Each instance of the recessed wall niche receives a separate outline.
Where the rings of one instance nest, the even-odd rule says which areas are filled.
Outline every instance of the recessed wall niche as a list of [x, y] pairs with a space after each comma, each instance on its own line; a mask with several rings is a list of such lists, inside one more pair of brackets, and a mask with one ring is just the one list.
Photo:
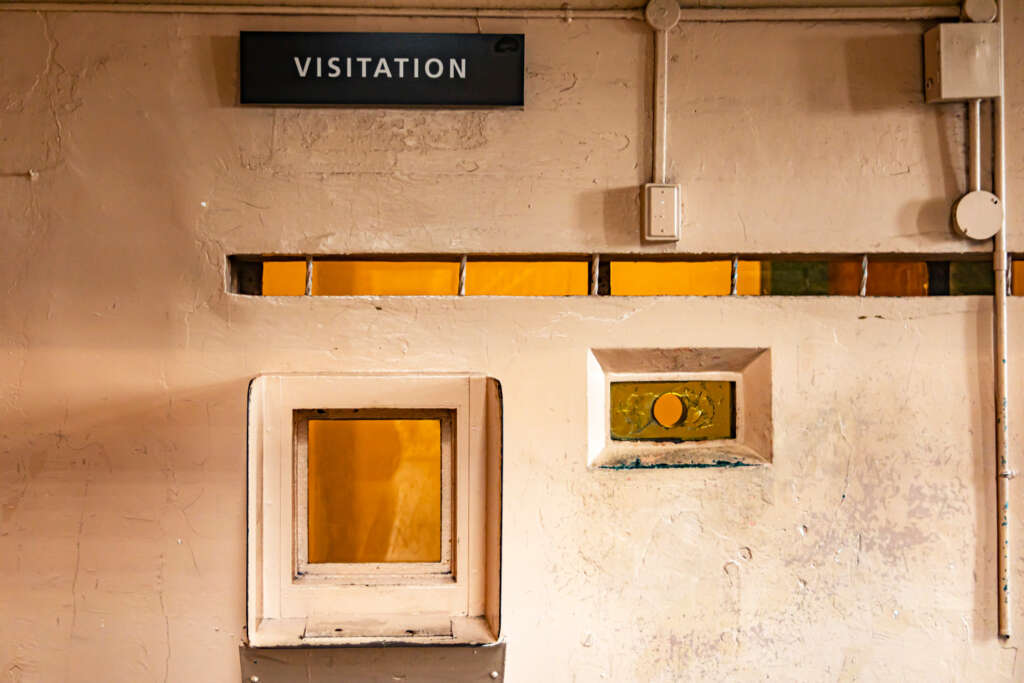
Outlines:
[[772, 461], [772, 401], [770, 348], [680, 348], [672, 349], [590, 349], [587, 359], [588, 467], [606, 469], [638, 469], [684, 467], [723, 467], [766, 464]]
[[250, 382], [248, 414], [248, 644], [252, 647], [277, 647], [388, 644], [491, 644], [500, 636], [501, 394], [497, 379], [471, 374], [354, 374], [350, 375], [263, 375]]

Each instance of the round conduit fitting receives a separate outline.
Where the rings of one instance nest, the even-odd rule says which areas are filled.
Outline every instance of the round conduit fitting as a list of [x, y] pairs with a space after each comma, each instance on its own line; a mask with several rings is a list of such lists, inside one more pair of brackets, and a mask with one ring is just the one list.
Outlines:
[[681, 11], [677, 0], [650, 0], [645, 9], [645, 18], [647, 22], [654, 30], [667, 31], [674, 27], [680, 19]]
[[992, 238], [1001, 228], [1004, 216], [1003, 205], [997, 196], [990, 192], [979, 190], [975, 190], [964, 195], [955, 205], [953, 210], [954, 226], [965, 237], [976, 240], [982, 240]]
[[998, 7], [995, 0], [964, 0], [962, 7], [962, 14], [964, 18], [971, 22], [978, 23], [991, 23], [997, 18], [998, 12]]

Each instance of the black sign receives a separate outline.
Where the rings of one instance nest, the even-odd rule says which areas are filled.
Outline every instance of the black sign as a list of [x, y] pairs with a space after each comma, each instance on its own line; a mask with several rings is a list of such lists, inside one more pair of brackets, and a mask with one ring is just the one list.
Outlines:
[[503, 106], [524, 106], [524, 59], [524, 35], [397, 33], [255, 32], [240, 32], [241, 104], [398, 106], [406, 105]]

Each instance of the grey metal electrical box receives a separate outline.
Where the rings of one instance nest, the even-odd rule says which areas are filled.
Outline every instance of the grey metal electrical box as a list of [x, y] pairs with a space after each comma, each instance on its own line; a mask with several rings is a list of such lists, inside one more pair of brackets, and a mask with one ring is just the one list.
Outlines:
[[925, 98], [928, 103], [994, 98], [1002, 95], [1002, 49], [998, 24], [992, 23], [944, 23], [924, 33], [924, 54]]

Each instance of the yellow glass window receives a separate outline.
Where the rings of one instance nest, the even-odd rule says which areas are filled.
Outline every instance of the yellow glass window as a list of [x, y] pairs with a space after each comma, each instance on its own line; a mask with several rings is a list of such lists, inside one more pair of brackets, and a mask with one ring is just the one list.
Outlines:
[[563, 296], [588, 294], [589, 272], [589, 263], [581, 261], [468, 261], [466, 275], [466, 295], [513, 296]]
[[442, 554], [442, 436], [440, 419], [309, 419], [308, 426], [308, 563], [440, 562]]
[[313, 262], [312, 294], [317, 295], [340, 296], [363, 295], [399, 296], [436, 295], [456, 295], [458, 291], [459, 267], [458, 262], [434, 261], [327, 261]]
[[[693, 296], [728, 295], [731, 291], [732, 261], [680, 262], [656, 261], [611, 261], [610, 266], [610, 294], [621, 296], [643, 296], [660, 295]], [[756, 261], [741, 261], [738, 266], [737, 281], [737, 293], [743, 295], [758, 295], [761, 290], [761, 263]]]
[[267, 261], [263, 263], [262, 286], [262, 294], [266, 296], [301, 296], [305, 294], [306, 278], [306, 261]]

